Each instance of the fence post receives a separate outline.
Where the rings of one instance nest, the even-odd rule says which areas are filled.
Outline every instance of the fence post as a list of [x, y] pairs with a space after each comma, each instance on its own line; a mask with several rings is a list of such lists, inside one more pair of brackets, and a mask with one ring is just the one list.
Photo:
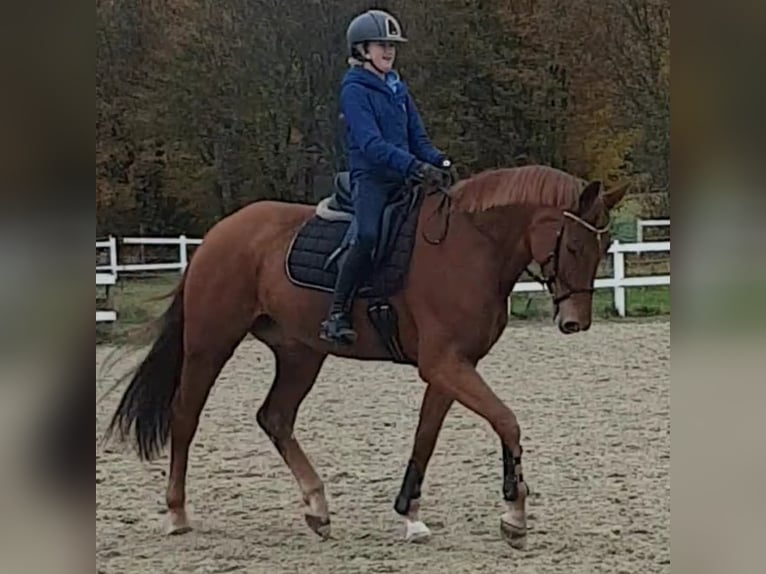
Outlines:
[[612, 246], [614, 261], [613, 267], [614, 289], [614, 306], [619, 316], [625, 317], [626, 313], [626, 308], [625, 289], [623, 285], [623, 280], [625, 277], [625, 262], [624, 253], [620, 248], [620, 242], [616, 238], [613, 242]]
[[109, 249], [110, 265], [112, 274], [116, 277], [118, 270], [117, 247], [116, 239], [112, 234], [109, 237]]
[[181, 269], [181, 273], [184, 272], [188, 264], [187, 239], [186, 235], [181, 235], [179, 238], [179, 258]]

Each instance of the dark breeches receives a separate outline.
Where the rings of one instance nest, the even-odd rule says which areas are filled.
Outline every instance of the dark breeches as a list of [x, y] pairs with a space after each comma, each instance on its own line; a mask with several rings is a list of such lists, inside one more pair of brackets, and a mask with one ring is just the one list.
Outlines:
[[358, 252], [363, 253], [366, 261], [370, 261], [377, 242], [380, 231], [381, 216], [385, 206], [391, 197], [395, 195], [401, 185], [397, 183], [383, 183], [365, 178], [360, 178], [354, 181], [352, 188], [352, 196], [358, 228], [357, 233]]

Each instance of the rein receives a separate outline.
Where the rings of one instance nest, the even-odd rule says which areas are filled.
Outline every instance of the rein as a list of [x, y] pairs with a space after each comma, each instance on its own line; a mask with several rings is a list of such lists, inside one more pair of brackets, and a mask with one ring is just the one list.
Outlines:
[[[446, 187], [439, 186], [427, 192], [427, 197], [436, 193], [441, 193], [442, 196], [437, 206], [426, 221], [422, 235], [426, 242], [432, 245], [439, 245], [446, 237], [449, 231], [450, 217], [452, 198], [448, 193]], [[444, 212], [446, 207], [446, 215], [444, 218], [443, 232], [438, 239], [433, 240], [428, 237], [425, 230], [429, 221], [435, 216], [440, 215]]]

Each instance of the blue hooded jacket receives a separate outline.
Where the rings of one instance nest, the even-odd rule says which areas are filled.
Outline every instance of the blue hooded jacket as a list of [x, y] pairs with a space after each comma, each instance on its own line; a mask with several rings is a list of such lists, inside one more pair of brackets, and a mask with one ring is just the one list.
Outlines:
[[437, 166], [445, 156], [431, 144], [424, 128], [421, 117], [405, 83], [400, 80], [396, 72], [389, 72], [385, 81], [375, 74], [361, 67], [351, 67], [343, 78], [340, 97], [341, 110], [345, 120], [348, 146], [348, 162], [352, 182], [359, 179], [375, 184], [399, 184], [412, 174], [417, 159]]

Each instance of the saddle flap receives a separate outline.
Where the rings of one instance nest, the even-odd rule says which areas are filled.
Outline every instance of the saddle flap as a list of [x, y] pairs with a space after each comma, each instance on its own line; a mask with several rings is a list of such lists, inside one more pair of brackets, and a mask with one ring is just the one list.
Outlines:
[[392, 201], [385, 206], [381, 217], [380, 233], [373, 257], [373, 262], [375, 267], [380, 266], [390, 254], [394, 247], [401, 228], [416, 205], [419, 198], [419, 194], [416, 190], [410, 193], [401, 193]]

